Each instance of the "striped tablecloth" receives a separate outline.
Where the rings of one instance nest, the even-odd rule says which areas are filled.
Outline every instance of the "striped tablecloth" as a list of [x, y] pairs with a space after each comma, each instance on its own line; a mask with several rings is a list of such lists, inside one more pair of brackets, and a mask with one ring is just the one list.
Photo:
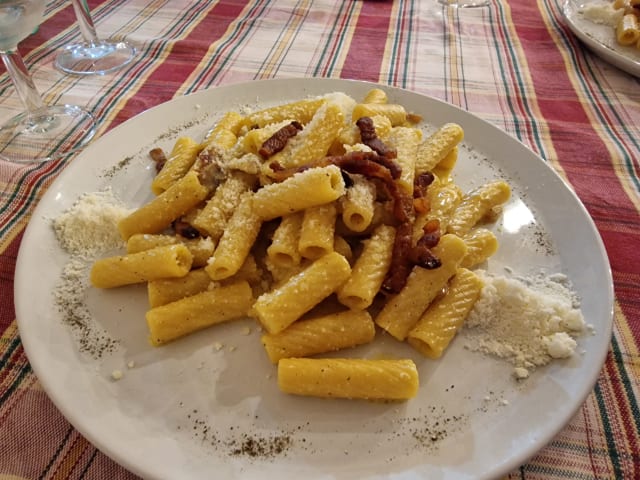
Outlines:
[[[255, 79], [294, 77], [334, 77], [365, 80], [407, 88], [460, 106], [515, 136], [549, 162], [573, 187], [595, 221], [610, 257], [616, 293], [614, 334], [598, 383], [574, 418], [542, 451], [508, 476], [514, 479], [640, 479], [640, 201], [640, 81], [594, 56], [573, 36], [564, 21], [558, 0], [492, 0], [488, 8], [461, 10], [443, 8], [433, 0], [292, 0], [197, 0], [89, 0], [99, 36], [123, 37], [140, 47], [139, 60], [115, 74], [84, 78], [60, 74], [52, 65], [58, 50], [79, 38], [70, 1], [54, 0], [47, 4], [46, 19], [37, 32], [22, 42], [21, 51], [46, 101], [85, 104], [99, 119], [99, 136], [154, 105], [201, 89]], [[70, 160], [62, 160], [33, 167], [0, 163], [0, 478], [51, 479], [129, 479], [135, 477], [104, 455], [70, 426], [44, 393], [22, 349], [13, 306], [13, 276], [23, 231], [39, 199]], [[0, 122], [23, 110], [3, 69], [0, 76]]]

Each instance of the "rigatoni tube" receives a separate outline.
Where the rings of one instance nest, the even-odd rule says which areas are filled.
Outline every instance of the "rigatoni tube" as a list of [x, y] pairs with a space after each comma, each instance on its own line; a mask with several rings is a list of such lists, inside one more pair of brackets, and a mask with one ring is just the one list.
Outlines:
[[228, 285], [217, 287], [186, 298], [151, 309], [146, 314], [146, 319], [150, 334], [150, 342], [156, 347], [188, 334], [216, 324], [246, 316], [253, 301], [252, 289], [246, 280]]
[[412, 360], [325, 359], [290, 358], [280, 360], [278, 364], [278, 385], [283, 392], [297, 395], [336, 398], [387, 400], [408, 400], [417, 394], [419, 383], [417, 368]]

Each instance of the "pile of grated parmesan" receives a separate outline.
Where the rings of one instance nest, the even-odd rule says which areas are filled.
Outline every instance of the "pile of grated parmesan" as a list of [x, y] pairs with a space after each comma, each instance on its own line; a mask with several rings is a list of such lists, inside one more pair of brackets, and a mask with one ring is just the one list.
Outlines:
[[465, 323], [465, 348], [489, 354], [510, 361], [514, 366], [514, 375], [520, 379], [527, 378], [530, 372], [537, 367], [545, 365], [555, 359], [567, 358], [573, 355], [577, 346], [576, 337], [585, 331], [586, 325], [578, 304], [576, 296], [568, 286], [566, 277], [562, 275], [546, 276], [542, 275], [527, 279], [518, 279], [501, 276], [492, 276], [482, 270], [477, 273], [485, 283], [480, 296]]
[[83, 194], [70, 208], [53, 220], [53, 227], [60, 245], [69, 253], [73, 255], [86, 258], [118, 248], [123, 247], [124, 243], [117, 228], [117, 223], [131, 212], [115, 197], [110, 189], [99, 192]]

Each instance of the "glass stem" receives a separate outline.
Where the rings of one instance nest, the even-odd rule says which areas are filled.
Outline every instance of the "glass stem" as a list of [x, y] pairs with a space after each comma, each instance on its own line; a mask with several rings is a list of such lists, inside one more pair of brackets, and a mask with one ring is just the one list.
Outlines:
[[100, 42], [91, 16], [89, 7], [86, 0], [71, 0], [77, 19], [80, 32], [86, 43], [94, 45]]
[[42, 98], [36, 88], [32, 78], [19, 52], [16, 50], [7, 52], [0, 52], [8, 73], [17, 92], [30, 116], [38, 110], [45, 106]]

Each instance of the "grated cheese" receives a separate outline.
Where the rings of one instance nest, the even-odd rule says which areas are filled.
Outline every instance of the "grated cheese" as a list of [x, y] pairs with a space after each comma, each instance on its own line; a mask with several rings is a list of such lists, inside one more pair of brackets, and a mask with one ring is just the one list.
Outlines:
[[556, 359], [567, 358], [574, 354], [577, 344], [574, 338], [583, 332], [586, 327], [576, 296], [566, 285], [566, 277], [559, 275], [546, 276], [542, 275], [527, 279], [507, 278], [503, 276], [492, 276], [483, 271], [477, 272], [485, 283], [479, 299], [470, 313], [465, 326], [465, 348], [489, 354], [510, 361], [514, 366], [515, 378], [522, 379], [529, 377], [529, 372]]
[[53, 220], [53, 227], [60, 245], [70, 254], [85, 258], [114, 249], [123, 247], [124, 243], [117, 229], [117, 223], [131, 212], [112, 194], [110, 188], [101, 192], [82, 194], [72, 207]]

